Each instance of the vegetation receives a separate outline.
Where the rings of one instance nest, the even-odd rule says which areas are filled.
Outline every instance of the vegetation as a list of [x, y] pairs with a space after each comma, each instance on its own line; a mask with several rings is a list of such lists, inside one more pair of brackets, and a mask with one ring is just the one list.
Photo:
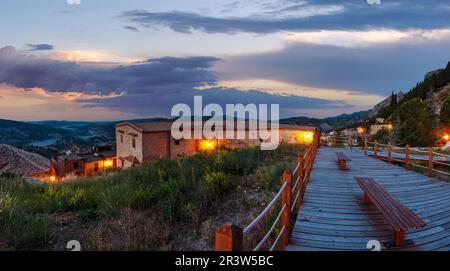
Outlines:
[[[377, 117], [389, 119], [395, 123], [392, 138], [395, 144], [399, 145], [424, 146], [430, 146], [436, 144], [437, 138], [432, 132], [450, 126], [450, 98], [447, 97], [444, 102], [439, 116], [436, 108], [437, 106], [432, 94], [442, 90], [442, 88], [450, 84], [450, 61], [446, 68], [429, 73], [423, 81], [419, 83], [410, 91], [405, 96], [400, 102], [396, 94], [392, 93], [390, 105], [383, 108], [378, 112]], [[386, 132], [381, 132], [374, 137], [382, 142], [389, 138]]]
[[387, 144], [390, 140], [391, 142], [391, 134], [389, 130], [385, 129], [381, 129], [373, 136], [373, 140], [375, 140], [380, 143], [385, 144]]
[[446, 67], [446, 68], [433, 72], [426, 77], [423, 81], [419, 83], [409, 92], [405, 96], [405, 98], [400, 102], [403, 103], [415, 98], [419, 98], [423, 100], [427, 98], [427, 96], [430, 91], [434, 92], [447, 85], [450, 83], [450, 61]]
[[443, 126], [450, 127], [450, 97], [447, 97], [444, 101], [441, 111], [440, 115], [440, 119]]
[[417, 146], [431, 146], [435, 140], [432, 130], [432, 126], [428, 116], [425, 103], [420, 98], [416, 98], [402, 104], [396, 112], [396, 119], [398, 119], [394, 129], [394, 144], [402, 146], [409, 144], [414, 147]]
[[[214, 231], [218, 225], [213, 225], [211, 221], [222, 223], [221, 214], [236, 214], [240, 223], [253, 210], [260, 211], [279, 186], [282, 171], [295, 166], [296, 156], [302, 150], [302, 146], [286, 146], [282, 145], [275, 151], [265, 152], [255, 148], [228, 150], [224, 149], [211, 154], [203, 153], [176, 160], [161, 160], [151, 165], [144, 165], [127, 170], [110, 172], [104, 176], [83, 180], [51, 185], [29, 183], [12, 174], [0, 175], [0, 248], [4, 247], [17, 250], [64, 248], [66, 241], [75, 239], [81, 241], [83, 249], [102, 250], [137, 250], [210, 249], [213, 241]], [[196, 247], [190, 247], [196, 241], [203, 244]], [[239, 213], [243, 208], [247, 213]], [[196, 236], [195, 241], [188, 239]]]

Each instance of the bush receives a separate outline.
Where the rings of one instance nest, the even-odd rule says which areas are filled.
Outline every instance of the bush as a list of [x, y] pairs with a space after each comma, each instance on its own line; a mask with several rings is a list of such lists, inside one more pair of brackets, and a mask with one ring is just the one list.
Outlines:
[[440, 114], [440, 118], [442, 125], [449, 127], [450, 127], [450, 97], [447, 97], [444, 101]]
[[3, 225], [7, 220], [10, 216], [12, 211], [15, 204], [15, 202], [14, 198], [12, 198], [10, 194], [5, 192], [0, 192], [0, 225]]
[[132, 195], [131, 202], [130, 204], [131, 208], [141, 210], [150, 208], [153, 205], [154, 201], [154, 193], [151, 192], [146, 190], [141, 190], [136, 192], [136, 193]]
[[221, 172], [210, 172], [212, 173], [207, 173], [204, 178], [207, 185], [209, 189], [210, 189], [217, 195], [222, 196], [227, 192], [229, 191], [231, 187], [231, 183], [230, 179], [225, 173]]
[[77, 188], [77, 189], [74, 193], [70, 198], [69, 201], [69, 205], [71, 210], [79, 210], [83, 208], [86, 200], [85, 193], [85, 191], [79, 188]]
[[260, 150], [257, 148], [244, 148], [242, 149], [236, 149], [231, 151], [227, 150], [220, 150], [217, 154], [215, 161], [215, 165], [216, 169], [232, 174], [245, 175], [253, 172], [257, 168], [260, 158], [259, 159]]
[[82, 210], [79, 212], [77, 217], [79, 222], [84, 224], [86, 223], [90, 223], [95, 222], [98, 218], [99, 217], [98, 213], [96, 209], [85, 209], [87, 210]]
[[255, 173], [255, 181], [256, 181], [263, 184], [266, 191], [270, 191], [274, 188], [279, 188], [279, 186], [281, 182], [281, 177], [286, 167], [287, 166], [281, 165], [277, 165], [275, 166], [270, 166], [258, 168]]
[[43, 247], [50, 244], [54, 239], [53, 224], [50, 216], [46, 215], [38, 217], [33, 217], [32, 215], [26, 214], [22, 212], [16, 212], [11, 218], [8, 225], [11, 243], [14, 248], [20, 250], [34, 249]]
[[389, 130], [385, 129], [381, 129], [374, 135], [373, 140], [375, 140], [379, 142], [379, 143], [386, 144], [390, 141], [390, 134]]
[[432, 133], [432, 126], [427, 114], [425, 102], [418, 98], [414, 98], [402, 104], [397, 112], [399, 123], [394, 128], [394, 134], [395, 144], [403, 146], [407, 144], [413, 147], [424, 147], [433, 145], [435, 139]]
[[0, 178], [7, 179], [15, 179], [19, 178], [19, 175], [14, 172], [10, 171], [5, 171], [1, 173], [0, 174]]

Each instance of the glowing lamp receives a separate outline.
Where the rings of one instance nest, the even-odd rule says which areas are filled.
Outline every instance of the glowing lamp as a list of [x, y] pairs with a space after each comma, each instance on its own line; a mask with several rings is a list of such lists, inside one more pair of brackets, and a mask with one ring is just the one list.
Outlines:
[[104, 165], [106, 167], [112, 167], [113, 165], [113, 161], [111, 160], [105, 160]]
[[365, 128], [363, 127], [358, 127], [357, 130], [358, 134], [361, 134], [365, 133]]
[[450, 139], [450, 135], [448, 134], [444, 134], [446, 135], [442, 135], [444, 136], [442, 137], [444, 141], [448, 142]]
[[56, 176], [50, 176], [50, 180], [51, 182], [55, 182], [56, 180]]
[[304, 144], [309, 144], [313, 142], [314, 138], [314, 132], [310, 131], [299, 131], [298, 133], [297, 131], [296, 139], [297, 143]]
[[216, 149], [216, 147], [217, 145], [215, 140], [202, 140], [200, 143], [200, 149], [204, 151], [210, 151]]

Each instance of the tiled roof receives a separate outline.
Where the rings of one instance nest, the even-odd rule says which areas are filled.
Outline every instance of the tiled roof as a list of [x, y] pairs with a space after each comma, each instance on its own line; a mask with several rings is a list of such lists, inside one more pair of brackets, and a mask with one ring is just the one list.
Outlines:
[[[117, 128], [128, 125], [143, 133], [148, 132], [168, 132], [170, 131], [172, 126], [172, 122], [125, 122], [117, 125], [116, 124], [116, 128]], [[289, 130], [313, 130], [316, 128], [313, 126], [304, 126], [294, 125], [280, 124], [279, 127], [280, 129]], [[248, 120], [245, 124], [247, 130], [249, 128], [249, 124]], [[237, 125], [234, 126], [237, 127]]]

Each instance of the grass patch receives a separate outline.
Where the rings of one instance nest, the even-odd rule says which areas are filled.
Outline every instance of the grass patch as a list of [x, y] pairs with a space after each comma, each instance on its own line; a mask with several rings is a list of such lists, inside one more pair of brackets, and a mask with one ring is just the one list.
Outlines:
[[[144, 165], [130, 169], [118, 171], [108, 175], [54, 185], [48, 185], [29, 183], [14, 175], [0, 175], [0, 222], [2, 226], [1, 234], [7, 237], [13, 249], [32, 249], [51, 248], [55, 240], [54, 214], [75, 212], [79, 238], [86, 238], [91, 245], [91, 249], [178, 249], [177, 244], [171, 244], [176, 228], [197, 229], [203, 221], [219, 212], [234, 212], [221, 208], [225, 199], [238, 187], [258, 187], [271, 193], [280, 187], [282, 171], [295, 167], [296, 156], [305, 149], [301, 146], [281, 145], [276, 151], [262, 151], [258, 148], [251, 148], [231, 150], [223, 149], [211, 154], [203, 153], [175, 160], [163, 159], [152, 165]], [[103, 247], [100, 242], [110, 242], [111, 247]], [[141, 242], [140, 235], [147, 235]], [[108, 240], [116, 238], [121, 240]]]

